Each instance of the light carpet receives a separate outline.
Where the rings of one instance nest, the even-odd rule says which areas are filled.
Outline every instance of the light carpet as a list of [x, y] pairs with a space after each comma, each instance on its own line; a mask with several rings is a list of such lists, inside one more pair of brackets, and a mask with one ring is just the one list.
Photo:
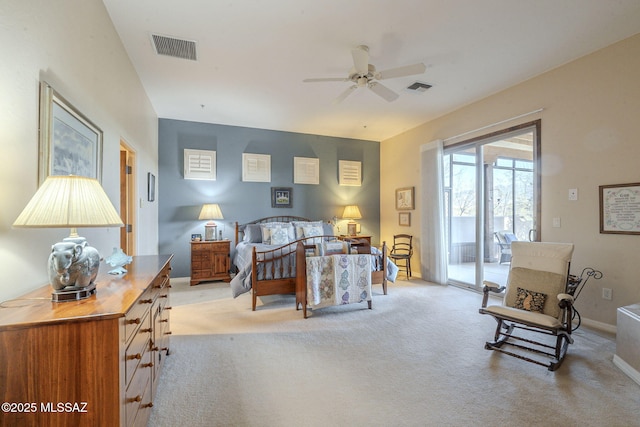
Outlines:
[[186, 280], [172, 281], [171, 354], [165, 361], [148, 426], [462, 426], [479, 425], [510, 426], [640, 426], [640, 387], [613, 364], [615, 337], [582, 327], [574, 333], [575, 343], [557, 372], [498, 353], [484, 350], [484, 341], [491, 339], [496, 325], [492, 317], [478, 314], [482, 295], [453, 287], [436, 286], [416, 279], [391, 284], [385, 297], [379, 286], [374, 287], [373, 310], [368, 310], [365, 303], [315, 310], [307, 320], [295, 308], [294, 296], [265, 296], [256, 312], [252, 312], [249, 293], [233, 299], [227, 284], [216, 283], [189, 287]]

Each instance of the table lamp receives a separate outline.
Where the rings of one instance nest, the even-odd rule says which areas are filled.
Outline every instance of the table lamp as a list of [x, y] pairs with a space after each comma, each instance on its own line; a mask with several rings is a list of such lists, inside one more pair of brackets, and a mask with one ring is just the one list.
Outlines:
[[204, 204], [202, 208], [199, 216], [199, 220], [210, 220], [205, 225], [205, 241], [211, 241], [216, 240], [216, 236], [217, 224], [212, 220], [219, 219], [224, 219], [222, 213], [218, 204]]
[[345, 207], [342, 217], [344, 219], [349, 219], [348, 226], [348, 234], [354, 237], [357, 233], [357, 223], [352, 220], [356, 219], [360, 219], [362, 218], [361, 214], [357, 205], [349, 205]]
[[97, 291], [94, 280], [99, 272], [100, 256], [96, 249], [88, 245], [86, 239], [78, 235], [77, 227], [122, 227], [123, 225], [119, 215], [98, 181], [92, 178], [70, 175], [68, 176], [50, 176], [44, 181], [12, 226], [23, 228], [70, 228], [70, 236], [53, 245], [48, 262], [48, 272], [50, 283], [54, 290], [51, 300], [57, 302], [78, 300], [90, 297]]

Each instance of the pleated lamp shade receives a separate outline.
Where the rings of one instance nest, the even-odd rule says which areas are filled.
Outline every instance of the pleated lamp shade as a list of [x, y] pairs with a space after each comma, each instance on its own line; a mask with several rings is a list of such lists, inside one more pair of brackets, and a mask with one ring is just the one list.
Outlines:
[[357, 205], [350, 205], [346, 206], [342, 217], [345, 219], [360, 219], [362, 218], [361, 214]]
[[13, 224], [14, 227], [35, 228], [67, 228], [90, 227], [120, 227], [124, 225], [119, 215], [98, 181], [96, 179], [71, 175], [69, 176], [49, 176], [40, 187]]
[[202, 208], [199, 216], [199, 220], [205, 220], [224, 219], [222, 213], [218, 204], [204, 204]]

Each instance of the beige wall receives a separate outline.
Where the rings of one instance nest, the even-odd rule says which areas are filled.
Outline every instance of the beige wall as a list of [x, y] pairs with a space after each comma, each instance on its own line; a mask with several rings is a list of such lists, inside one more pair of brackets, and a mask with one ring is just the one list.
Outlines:
[[[640, 302], [640, 236], [599, 234], [599, 185], [640, 182], [640, 140], [638, 126], [640, 115], [640, 34], [630, 38], [420, 126], [381, 143], [381, 236], [389, 242], [394, 233], [405, 231], [420, 236], [420, 193], [419, 146], [435, 139], [444, 139], [541, 108], [541, 113], [501, 125], [506, 127], [538, 118], [542, 119], [542, 218], [538, 228], [544, 241], [576, 243], [571, 272], [577, 274], [587, 265], [601, 270], [605, 276], [601, 281], [590, 282], [580, 295], [577, 305], [582, 315], [595, 325], [605, 327], [616, 324], [616, 307]], [[393, 204], [395, 188], [415, 185], [417, 202], [410, 228], [398, 226], [397, 212]], [[579, 201], [568, 201], [568, 188], [579, 188]], [[613, 289], [613, 301], [601, 299], [602, 287]], [[552, 217], [561, 217], [562, 228], [552, 228]], [[414, 271], [420, 272], [418, 252], [414, 258]], [[480, 133], [497, 130], [499, 126]]]
[[[136, 182], [138, 197], [146, 196], [146, 172], [157, 173], [157, 117], [113, 27], [101, 0], [3, 0], [0, 4], [0, 49], [3, 58], [0, 64], [0, 177], [0, 302], [47, 283], [46, 264], [51, 245], [69, 234], [65, 229], [14, 229], [11, 225], [37, 189], [38, 169], [38, 91], [40, 80], [45, 80], [72, 104], [103, 130], [104, 136], [102, 184], [113, 203], [119, 210], [119, 142], [124, 139], [136, 152], [138, 164]], [[157, 203], [137, 205], [139, 224], [137, 249], [139, 254], [157, 254]], [[109, 255], [114, 246], [119, 247], [119, 229], [81, 229], [80, 232], [105, 256]]]

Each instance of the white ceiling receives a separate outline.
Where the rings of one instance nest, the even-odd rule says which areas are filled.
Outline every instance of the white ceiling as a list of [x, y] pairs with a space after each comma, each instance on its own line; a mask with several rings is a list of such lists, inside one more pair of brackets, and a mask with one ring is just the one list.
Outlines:
[[[103, 0], [106, 7], [158, 116], [165, 118], [371, 140], [383, 140], [601, 48], [640, 32], [640, 0], [193, 0]], [[346, 77], [353, 64], [350, 50], [361, 44], [369, 46], [371, 63], [381, 70], [422, 62], [428, 67], [423, 75], [385, 80], [384, 84], [400, 94], [400, 98], [390, 104], [367, 89], [358, 89], [341, 104], [334, 105], [333, 100], [350, 85], [346, 82], [302, 83], [302, 79], [314, 77]], [[197, 62], [157, 55], [151, 41], [151, 33], [195, 41], [197, 45]], [[405, 88], [417, 80], [434, 86], [424, 93], [409, 93]]]

